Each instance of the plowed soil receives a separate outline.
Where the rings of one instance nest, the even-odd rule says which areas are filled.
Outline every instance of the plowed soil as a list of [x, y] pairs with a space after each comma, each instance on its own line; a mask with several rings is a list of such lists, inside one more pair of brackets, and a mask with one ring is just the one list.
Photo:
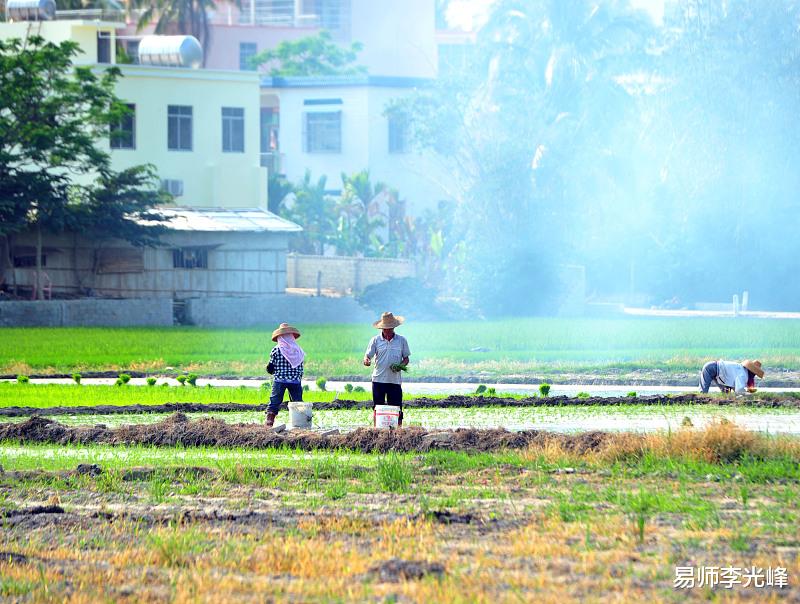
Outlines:
[[0, 423], [0, 441], [13, 441], [25, 443], [87, 444], [91, 443], [168, 446], [215, 446], [261, 448], [286, 446], [305, 450], [328, 449], [347, 449], [364, 452], [422, 452], [434, 449], [493, 451], [504, 449], [520, 449], [532, 444], [545, 444], [554, 440], [562, 443], [565, 449], [580, 453], [600, 448], [611, 434], [603, 432], [588, 432], [575, 435], [566, 435], [534, 430], [511, 432], [501, 429], [460, 429], [448, 431], [430, 431], [420, 428], [405, 428], [398, 430], [382, 430], [371, 428], [360, 428], [351, 432], [325, 435], [309, 431], [294, 430], [280, 433], [259, 424], [230, 424], [218, 419], [208, 418], [191, 421], [183, 413], [177, 413], [163, 421], [146, 425], [126, 425], [112, 430], [102, 425], [70, 427], [44, 417], [35, 417], [20, 423]]

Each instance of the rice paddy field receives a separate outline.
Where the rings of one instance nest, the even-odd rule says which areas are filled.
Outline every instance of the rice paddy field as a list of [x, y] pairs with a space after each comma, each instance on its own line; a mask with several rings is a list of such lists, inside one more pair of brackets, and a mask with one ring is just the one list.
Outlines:
[[[262, 423], [269, 387], [220, 387], [105, 385], [0, 382], [0, 602], [686, 602], [800, 602], [800, 393], [784, 392], [748, 396], [636, 395], [636, 383], [694, 384], [700, 364], [712, 358], [759, 357], [775, 385], [799, 386], [800, 334], [793, 321], [703, 319], [544, 321], [402, 326], [412, 345], [412, 378], [575, 383], [630, 383], [631, 396], [617, 398], [513, 395], [407, 395], [403, 429], [389, 431], [370, 428], [369, 393], [308, 391], [303, 398], [316, 404], [311, 430], [266, 428]], [[6, 376], [135, 372], [164, 378], [192, 372], [210, 376], [259, 376], [271, 343], [268, 332], [180, 329], [0, 329], [0, 372]], [[308, 355], [307, 376], [364, 381], [368, 372], [358, 364], [372, 329], [346, 326], [304, 326], [301, 342]], [[283, 409], [277, 424], [289, 421]]]
[[[779, 383], [785, 372], [795, 372], [800, 364], [800, 322], [775, 319], [619, 318], [617, 319], [558, 319], [550, 318], [460, 323], [407, 323], [398, 330], [408, 338], [412, 351], [412, 364], [408, 379], [465, 378], [520, 380], [595, 380], [600, 378], [625, 383], [644, 377], [657, 383], [694, 381], [703, 361], [719, 358], [758, 358], [771, 369], [764, 384]], [[134, 371], [156, 374], [173, 371], [195, 372], [201, 375], [262, 375], [266, 357], [272, 346], [270, 329], [225, 330], [190, 328], [0, 328], [0, 375], [114, 371]], [[359, 364], [368, 341], [376, 331], [368, 325], [299, 325], [303, 335], [299, 341], [307, 353], [306, 376], [349, 379], [370, 374]]]

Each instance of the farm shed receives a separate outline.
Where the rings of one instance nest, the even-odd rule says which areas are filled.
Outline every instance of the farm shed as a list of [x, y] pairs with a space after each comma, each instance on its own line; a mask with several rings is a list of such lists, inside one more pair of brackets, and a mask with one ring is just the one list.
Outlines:
[[[241, 209], [206, 209], [173, 207], [160, 209], [170, 230], [161, 237], [161, 245], [153, 248], [138, 248], [117, 240], [93, 241], [74, 234], [46, 237], [44, 249], [44, 287], [51, 285], [53, 295], [88, 295], [117, 298], [142, 298], [165, 297], [180, 299], [201, 296], [246, 296], [283, 293], [286, 287], [286, 259], [289, 235], [302, 230], [300, 226], [265, 210], [255, 208]], [[31, 232], [12, 236], [8, 242], [2, 275], [4, 290], [16, 289], [20, 293], [31, 292], [35, 282], [35, 237]]]

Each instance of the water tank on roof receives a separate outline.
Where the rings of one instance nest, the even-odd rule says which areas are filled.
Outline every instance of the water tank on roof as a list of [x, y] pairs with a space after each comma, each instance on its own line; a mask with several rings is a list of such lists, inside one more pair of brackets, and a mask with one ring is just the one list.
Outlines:
[[6, 4], [6, 20], [21, 21], [28, 21], [51, 20], [55, 18], [56, 10], [56, 5], [55, 0], [8, 0]]
[[140, 42], [138, 48], [139, 63], [147, 65], [171, 66], [197, 68], [201, 65], [203, 58], [203, 50], [198, 40], [192, 36], [169, 36], [153, 35], [143, 37]]

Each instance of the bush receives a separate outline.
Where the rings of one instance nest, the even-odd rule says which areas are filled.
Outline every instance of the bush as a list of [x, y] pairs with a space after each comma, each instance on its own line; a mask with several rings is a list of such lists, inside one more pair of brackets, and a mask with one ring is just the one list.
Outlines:
[[196, 387], [196, 382], [198, 378], [199, 377], [195, 374], [193, 373], [189, 373], [186, 379], [186, 382], [192, 386]]
[[187, 380], [187, 376], [183, 375], [180, 375], [176, 377], [176, 380], [181, 384], [179, 385], [184, 386]]
[[17, 379], [17, 383], [22, 384], [27, 384], [30, 382], [30, 378], [28, 376], [24, 375], [18, 375], [16, 379]]
[[548, 396], [551, 389], [551, 385], [547, 383], [541, 383], [539, 386], [539, 392], [542, 397], [546, 397]]
[[118, 379], [122, 381], [123, 384], [127, 384], [130, 381], [131, 377], [129, 374], [121, 373], [123, 374], [119, 374]]
[[81, 382], [82, 377], [80, 373], [73, 373], [71, 377], [77, 383], [75, 384], [80, 384]]
[[157, 379], [154, 377], [148, 377], [146, 380], [147, 385], [150, 386], [155, 386]]
[[319, 390], [322, 391], [326, 391], [326, 386], [327, 382], [326, 378], [322, 377], [320, 377], [316, 379], [315, 383]]
[[486, 393], [487, 388], [485, 385], [481, 384], [476, 388], [475, 394], [483, 394], [485, 391]]
[[353, 391], [353, 385], [349, 383], [346, 383], [344, 386], [344, 390], [349, 393]]
[[353, 392], [361, 393], [366, 392], [365, 388], [361, 386], [356, 386], [355, 388], [354, 386]]

